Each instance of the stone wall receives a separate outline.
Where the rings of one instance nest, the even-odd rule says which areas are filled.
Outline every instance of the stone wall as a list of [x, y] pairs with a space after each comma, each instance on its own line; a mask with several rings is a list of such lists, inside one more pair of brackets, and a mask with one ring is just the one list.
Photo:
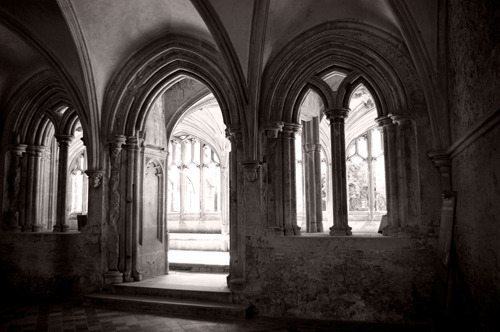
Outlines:
[[20, 298], [24, 296], [58, 297], [78, 297], [84, 294], [98, 290], [102, 284], [101, 259], [101, 253], [98, 233], [88, 227], [84, 232], [58, 233], [49, 232], [37, 233], [0, 233], [0, 264], [2, 272], [0, 276], [0, 292], [3, 298], [10, 296]]
[[297, 237], [256, 238], [247, 243], [247, 288], [243, 291], [260, 315], [298, 317], [338, 320], [401, 322], [422, 322], [429, 317], [434, 276], [433, 267], [433, 247], [426, 241], [421, 242], [407, 238], [371, 237], [331, 237], [327, 235], [304, 235]]
[[[500, 226], [499, 221], [500, 203], [500, 129], [498, 122], [500, 106], [500, 5], [494, 1], [461, 1], [455, 0], [448, 3], [448, 39], [449, 105], [452, 135], [452, 142], [457, 142], [461, 139], [469, 138], [469, 144], [462, 144], [463, 148], [452, 158], [452, 185], [457, 194], [456, 223], [454, 236], [457, 265], [457, 282], [454, 300], [456, 313], [464, 317], [475, 318], [484, 330], [498, 330], [500, 326], [498, 315], [500, 311], [500, 240]], [[480, 128], [488, 128], [483, 133]]]

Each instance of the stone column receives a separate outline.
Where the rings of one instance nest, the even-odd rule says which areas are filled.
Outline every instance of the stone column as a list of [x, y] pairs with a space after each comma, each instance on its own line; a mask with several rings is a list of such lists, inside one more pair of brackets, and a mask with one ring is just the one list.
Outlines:
[[245, 263], [245, 259], [244, 255], [245, 251], [244, 244], [245, 246], [245, 231], [240, 220], [240, 212], [241, 204], [239, 198], [242, 194], [243, 179], [242, 168], [240, 165], [242, 158], [242, 135], [239, 128], [226, 128], [226, 136], [231, 142], [231, 150], [229, 158], [230, 172], [230, 203], [229, 207], [230, 217], [230, 273], [227, 279], [229, 287], [239, 288], [243, 286], [245, 281], [244, 267]]
[[319, 117], [314, 117], [312, 120], [312, 137], [314, 145], [315, 145], [313, 153], [314, 163], [315, 194], [315, 202], [316, 206], [315, 208], [316, 216], [317, 232], [324, 232], [323, 224], [322, 201], [322, 195], [321, 188], [322, 190], [321, 175], [321, 146], [319, 138]]
[[384, 146], [385, 168], [386, 187], [387, 199], [387, 217], [388, 225], [383, 230], [383, 236], [398, 236], [400, 230], [400, 226], [398, 184], [398, 156], [396, 148], [396, 128], [391, 118], [384, 116], [376, 119], [377, 123], [382, 127], [383, 140]]
[[40, 191], [41, 177], [41, 166], [42, 158], [45, 147], [43, 146], [29, 146], [27, 149], [29, 159], [28, 160], [28, 179], [27, 181], [28, 185], [26, 210], [27, 210], [25, 227], [22, 231], [28, 232], [32, 231], [35, 232], [39, 232], [42, 230], [41, 219], [42, 218], [41, 211]]
[[132, 276], [135, 280], [140, 281], [143, 279], [142, 270], [142, 255], [143, 233], [142, 215], [143, 201], [143, 193], [142, 191], [144, 176], [143, 166], [145, 162], [144, 151], [144, 140], [145, 136], [143, 131], [138, 133], [134, 165], [134, 175], [133, 212], [132, 235], [132, 261], [133, 267]]
[[17, 144], [8, 146], [10, 156], [9, 175], [7, 179], [8, 193], [7, 197], [10, 199], [9, 210], [9, 214], [8, 231], [13, 232], [21, 232], [20, 219], [20, 202], [22, 158], [26, 151], [27, 145]]
[[402, 233], [401, 235], [406, 235], [417, 232], [420, 216], [420, 187], [418, 181], [419, 177], [418, 168], [418, 158], [416, 134], [409, 115], [391, 115], [392, 120], [398, 125], [399, 150], [401, 150], [399, 161], [401, 170], [400, 193], [399, 198]]
[[[285, 124], [283, 128], [281, 137], [282, 155], [282, 173], [283, 179], [282, 183], [283, 197], [283, 211], [284, 233], [285, 236], [295, 235], [294, 223], [293, 222], [294, 217], [293, 208], [296, 204], [296, 199], [292, 188], [295, 182], [294, 173], [292, 169], [295, 164], [295, 157], [292, 153], [292, 146], [294, 146], [292, 138], [296, 129], [294, 128], [299, 125], [291, 124]], [[295, 221], [296, 219], [296, 211], [295, 213]]]
[[347, 192], [346, 177], [345, 137], [345, 120], [350, 110], [349, 108], [337, 108], [325, 110], [325, 116], [330, 120], [331, 136], [332, 172], [333, 202], [333, 225], [330, 229], [330, 235], [352, 235], [351, 229], [348, 225]]
[[125, 228], [125, 259], [124, 282], [134, 282], [132, 274], [133, 265], [132, 258], [133, 254], [134, 228], [134, 210], [135, 190], [134, 186], [137, 185], [134, 183], [135, 177], [135, 158], [138, 148], [138, 139], [135, 137], [129, 137], [126, 141], [127, 160], [126, 177], [126, 205], [125, 209], [126, 213]]
[[67, 207], [68, 201], [67, 197], [68, 185], [68, 154], [69, 146], [74, 136], [70, 135], [55, 135], [59, 146], [59, 158], [58, 177], [57, 200], [57, 207], [56, 224], [53, 228], [54, 232], [67, 232], [69, 229], [69, 225], [67, 225]]
[[295, 142], [296, 134], [301, 131], [301, 125], [297, 124], [288, 124], [291, 130], [290, 139], [290, 157], [291, 179], [291, 195], [292, 199], [291, 208], [291, 224], [293, 229], [294, 235], [301, 235], [300, 229], [301, 230], [297, 223], [297, 196], [296, 173], [296, 153], [302, 153], [301, 150], [297, 152], [295, 146]]
[[263, 176], [263, 198], [266, 210], [265, 213], [267, 219], [266, 224], [266, 228], [271, 232], [280, 235], [284, 235], [283, 208], [283, 192], [282, 188], [283, 184], [282, 170], [283, 156], [280, 151], [281, 145], [279, 134], [283, 130], [284, 122], [274, 121], [265, 124], [263, 128], [264, 135], [262, 144], [263, 146], [263, 168], [262, 172]]
[[119, 259], [119, 235], [118, 226], [120, 214], [120, 202], [121, 198], [120, 193], [121, 152], [126, 140], [125, 136], [119, 135], [115, 135], [110, 142], [110, 168], [109, 191], [109, 221], [107, 227], [106, 251], [107, 257], [108, 270], [104, 275], [105, 284], [110, 284], [123, 282], [123, 273], [119, 271], [118, 265]]

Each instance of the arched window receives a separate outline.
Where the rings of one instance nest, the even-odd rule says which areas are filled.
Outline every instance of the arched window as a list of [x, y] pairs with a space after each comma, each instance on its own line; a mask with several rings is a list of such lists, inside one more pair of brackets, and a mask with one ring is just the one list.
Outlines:
[[364, 85], [360, 84], [353, 92], [350, 99], [350, 113], [346, 123], [346, 168], [349, 226], [353, 228], [353, 232], [377, 232], [382, 215], [386, 213], [386, 200], [384, 154], [383, 141], [381, 129], [376, 126], [375, 120], [377, 113], [374, 101], [369, 91]]

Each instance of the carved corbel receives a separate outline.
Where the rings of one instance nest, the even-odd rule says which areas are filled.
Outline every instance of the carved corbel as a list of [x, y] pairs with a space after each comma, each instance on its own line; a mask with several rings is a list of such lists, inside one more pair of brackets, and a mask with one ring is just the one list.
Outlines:
[[104, 176], [104, 171], [100, 170], [88, 170], [84, 172], [89, 176], [90, 180], [91, 178], [93, 188], [97, 189], [98, 188], [101, 186]]
[[442, 185], [444, 191], [451, 191], [451, 159], [449, 154], [444, 150], [439, 150], [437, 151], [432, 151], [428, 153], [428, 155], [436, 168], [438, 168], [442, 178]]
[[243, 168], [244, 174], [247, 181], [252, 182], [253, 182], [258, 179], [258, 171], [260, 167], [260, 163], [255, 161], [250, 161], [248, 162], [240, 163]]

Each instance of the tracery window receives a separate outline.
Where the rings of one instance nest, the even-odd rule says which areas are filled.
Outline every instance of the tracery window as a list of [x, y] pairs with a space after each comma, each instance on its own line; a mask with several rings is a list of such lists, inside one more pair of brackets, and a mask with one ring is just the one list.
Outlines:
[[378, 128], [371, 128], [351, 142], [347, 149], [347, 158], [346, 162], [348, 189], [348, 199], [349, 211], [368, 211], [371, 215], [376, 211], [386, 211], [385, 177], [384, 160], [382, 140], [382, 134]]
[[184, 136], [172, 139], [169, 143], [168, 172], [168, 212], [173, 213], [177, 212], [181, 215], [181, 219], [186, 214], [192, 214], [220, 212], [221, 206], [220, 198], [221, 182], [221, 176], [220, 159], [216, 152], [207, 144], [197, 138]]

